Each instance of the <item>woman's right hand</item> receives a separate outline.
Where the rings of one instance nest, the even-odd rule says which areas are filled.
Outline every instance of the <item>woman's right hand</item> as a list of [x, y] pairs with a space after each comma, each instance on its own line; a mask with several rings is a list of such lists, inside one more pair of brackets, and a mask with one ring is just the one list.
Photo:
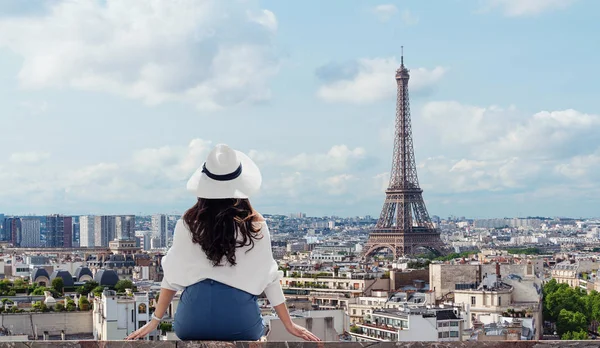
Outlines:
[[134, 340], [141, 339], [145, 337], [152, 332], [157, 329], [159, 325], [159, 321], [153, 319], [143, 326], [125, 338], [125, 340]]
[[294, 323], [292, 323], [291, 326], [286, 328], [289, 333], [295, 336], [303, 339], [307, 341], [321, 341], [318, 337], [305, 328]]

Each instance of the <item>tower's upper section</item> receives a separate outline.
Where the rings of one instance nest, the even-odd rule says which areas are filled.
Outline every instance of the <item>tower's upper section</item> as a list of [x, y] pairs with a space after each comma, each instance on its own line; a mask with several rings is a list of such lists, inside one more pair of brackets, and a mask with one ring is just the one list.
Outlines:
[[401, 66], [396, 71], [396, 79], [399, 80], [403, 79], [408, 80], [410, 76], [409, 74], [409, 70], [404, 66], [403, 57], [403, 46], [401, 46]]

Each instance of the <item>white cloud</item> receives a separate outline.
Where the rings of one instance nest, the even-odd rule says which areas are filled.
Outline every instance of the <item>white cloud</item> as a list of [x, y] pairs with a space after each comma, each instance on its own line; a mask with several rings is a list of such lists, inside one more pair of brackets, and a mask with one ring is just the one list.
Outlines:
[[297, 172], [290, 172], [282, 173], [277, 177], [270, 181], [265, 181], [261, 194], [270, 194], [274, 196], [292, 198], [296, 198], [306, 191], [306, 186], [307, 182], [301, 172], [295, 171]]
[[253, 21], [265, 27], [274, 32], [278, 29], [278, 23], [275, 15], [272, 11], [266, 10], [261, 10], [257, 12], [248, 11], [248, 18]]
[[428, 122], [437, 131], [440, 138], [445, 145], [451, 144], [455, 145], [480, 144], [490, 141], [490, 136], [497, 136], [508, 130], [507, 128], [519, 116], [514, 107], [507, 109], [503, 109], [497, 106], [483, 107], [462, 104], [454, 101], [437, 101], [427, 103], [422, 110], [420, 116]]
[[49, 105], [47, 101], [24, 101], [20, 103], [20, 106], [27, 110], [30, 114], [35, 115], [42, 114], [47, 112], [49, 108]]
[[404, 24], [407, 25], [414, 25], [418, 24], [419, 20], [419, 18], [410, 11], [408, 10], [404, 10], [401, 15], [401, 19]]
[[366, 157], [366, 152], [364, 148], [358, 147], [354, 149], [350, 149], [345, 145], [335, 145], [325, 154], [312, 154], [302, 153], [295, 156], [286, 161], [285, 164], [298, 170], [321, 171], [338, 171], [348, 169], [351, 165], [356, 163]]
[[421, 114], [443, 145], [448, 146], [462, 154], [472, 155], [484, 159], [502, 159], [513, 157], [536, 159], [564, 158], [579, 154], [582, 149], [600, 146], [597, 133], [600, 129], [600, 116], [583, 113], [572, 109], [557, 111], [542, 111], [530, 116], [514, 107], [504, 109], [497, 106], [483, 107], [462, 104], [455, 102], [430, 102], [423, 107]]
[[457, 194], [471, 192], [494, 192], [517, 189], [522, 190], [529, 190], [534, 188], [544, 173], [545, 166], [541, 163], [533, 162], [519, 158], [510, 158], [491, 161], [462, 158], [456, 159], [442, 157], [427, 159], [421, 162], [418, 169], [420, 177], [425, 184], [420, 185], [429, 193], [442, 194]]
[[[14, 165], [0, 169], [0, 191], [11, 203], [11, 207], [21, 206], [33, 209], [46, 205], [68, 210], [72, 213], [89, 213], [93, 206], [113, 207], [117, 204], [131, 206], [158, 206], [189, 205], [193, 198], [185, 189], [185, 183], [191, 174], [201, 165], [212, 146], [212, 141], [197, 138], [190, 141], [186, 147], [178, 144], [135, 150], [125, 160], [117, 162], [83, 163], [67, 166], [63, 164], [55, 165], [38, 163], [44, 156], [36, 153], [14, 154], [11, 160], [29, 164], [25, 166]], [[265, 205], [280, 209], [284, 206], [319, 204], [329, 204], [336, 200], [347, 203], [349, 198], [362, 199], [371, 192], [372, 176], [366, 173], [363, 177], [357, 167], [367, 157], [364, 148], [350, 148], [345, 145], [335, 145], [325, 152], [290, 156], [285, 153], [242, 149], [257, 161], [263, 173], [264, 182], [262, 190], [256, 197]], [[32, 167], [37, 163], [40, 167]]]
[[[582, 196], [592, 201], [600, 176], [600, 139], [586, 137], [587, 132], [597, 133], [600, 127], [596, 122], [596, 116], [571, 111], [545, 112], [525, 117], [516, 109], [481, 107], [449, 103], [446, 118], [457, 117], [458, 122], [434, 125], [445, 116], [438, 107], [432, 109], [430, 105], [424, 107], [435, 112], [425, 119], [433, 124], [428, 128], [430, 143], [442, 154], [442, 149], [451, 156], [438, 156], [417, 160], [418, 174], [427, 204], [482, 204], [498, 197], [508, 197], [506, 202], [538, 199], [547, 202], [552, 195], [572, 191], [571, 200]], [[36, 212], [36, 207], [62, 207], [72, 213], [90, 213], [90, 209], [115, 209], [116, 204], [142, 211], [149, 206], [183, 209], [193, 203], [193, 199], [185, 190], [185, 181], [202, 162], [213, 143], [203, 139], [193, 139], [187, 144], [175, 144], [137, 150], [120, 162], [66, 164], [49, 162], [44, 163], [33, 161], [45, 156], [13, 154], [16, 163], [0, 168], [0, 191], [11, 204], [10, 208], [23, 207], [29, 212]], [[365, 148], [337, 145], [319, 152], [292, 155], [282, 152], [241, 149], [257, 161], [263, 173], [264, 182], [262, 190], [253, 200], [259, 209], [266, 208], [268, 213], [279, 213], [325, 209], [328, 213], [344, 215], [349, 206], [376, 212], [383, 201], [389, 178], [389, 158], [383, 158], [373, 167]], [[499, 141], [519, 127], [541, 128], [546, 134], [552, 134], [552, 129], [562, 128], [565, 134], [574, 134], [563, 138], [549, 137], [547, 142], [556, 141], [572, 151], [549, 158], [540, 158], [534, 151], [503, 147]], [[445, 138], [439, 132], [481, 133], [451, 147], [458, 139], [452, 135]], [[581, 137], [586, 143], [586, 147], [576, 146]], [[499, 123], [498, 127], [488, 127], [492, 119]], [[485, 156], [489, 151], [495, 156]]]
[[385, 172], [375, 175], [373, 179], [375, 183], [374, 189], [374, 193], [376, 189], [379, 192], [385, 192], [387, 189], [389, 185], [390, 179], [390, 174], [389, 172]]
[[372, 9], [373, 13], [378, 17], [380, 21], [386, 22], [390, 20], [398, 11], [397, 7], [395, 5], [391, 4], [382, 4], [376, 6]]
[[349, 174], [340, 174], [338, 175], [330, 176], [321, 181], [320, 185], [326, 189], [329, 194], [334, 195], [341, 195], [347, 193], [350, 183], [355, 181], [358, 179], [354, 176]]
[[[342, 102], [358, 104], [365, 104], [395, 97], [396, 93], [395, 71], [399, 68], [400, 62], [395, 58], [376, 58], [372, 59], [362, 59], [358, 60], [358, 70], [355, 76], [331, 81], [325, 81], [319, 88], [317, 94], [319, 98], [329, 102]], [[432, 87], [444, 76], [446, 69], [440, 66], [430, 70], [423, 68], [411, 69], [411, 77], [409, 81], [409, 89], [412, 91], [421, 91]]]
[[544, 111], [528, 115], [512, 106], [508, 108], [494, 106], [484, 107], [461, 104], [457, 102], [431, 102], [424, 106], [420, 114], [427, 123], [431, 147], [450, 156], [430, 158], [419, 162], [419, 173], [429, 190], [438, 193], [458, 193], [484, 191], [529, 192], [543, 189], [549, 186], [564, 185], [575, 187], [583, 182], [589, 183], [599, 179], [600, 162], [597, 149], [600, 149], [600, 138], [596, 136], [600, 130], [600, 116], [580, 112], [572, 109], [557, 111]]
[[538, 15], [544, 12], [563, 9], [568, 7], [573, 4], [576, 0], [486, 0], [483, 9], [487, 11], [498, 8], [508, 17], [531, 16]]
[[14, 163], [27, 164], [31, 164], [38, 163], [47, 159], [50, 157], [50, 153], [44, 152], [21, 152], [17, 153], [12, 153], [9, 160]]
[[596, 187], [600, 179], [600, 149], [594, 153], [585, 155], [575, 156], [568, 161], [557, 164], [554, 169], [559, 174], [571, 180], [576, 180], [583, 184], [592, 184]]
[[134, 0], [128, 1], [108, 0], [104, 2], [62, 1], [54, 3], [47, 13], [34, 16], [0, 17], [0, 47], [7, 47], [23, 57], [24, 61], [18, 77], [22, 87], [31, 89], [65, 87], [106, 92], [141, 100], [149, 104], [155, 104], [173, 101], [191, 103], [202, 109], [216, 109], [240, 103], [260, 101], [270, 98], [269, 79], [278, 71], [278, 61], [272, 45], [272, 37], [277, 31], [277, 21], [273, 12], [258, 8], [256, 1], [232, 2], [209, 0], [182, 0], [177, 2], [153, 0]]
[[141, 173], [152, 174], [160, 174], [171, 180], [184, 180], [196, 169], [201, 165], [204, 158], [210, 150], [212, 142], [200, 139], [193, 139], [187, 147], [179, 146], [166, 146], [158, 148], [150, 148], [144, 149], [134, 152], [132, 160], [135, 170]]

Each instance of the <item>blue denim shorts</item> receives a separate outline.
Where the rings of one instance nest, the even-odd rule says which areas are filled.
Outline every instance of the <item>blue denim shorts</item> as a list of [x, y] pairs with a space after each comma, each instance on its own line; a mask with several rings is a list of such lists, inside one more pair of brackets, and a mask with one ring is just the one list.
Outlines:
[[176, 310], [174, 321], [174, 327], [175, 333], [180, 340], [245, 341], [255, 341], [261, 338], [264, 333], [265, 329], [256, 296], [213, 280], [207, 279], [186, 288], [181, 295], [179, 304]]

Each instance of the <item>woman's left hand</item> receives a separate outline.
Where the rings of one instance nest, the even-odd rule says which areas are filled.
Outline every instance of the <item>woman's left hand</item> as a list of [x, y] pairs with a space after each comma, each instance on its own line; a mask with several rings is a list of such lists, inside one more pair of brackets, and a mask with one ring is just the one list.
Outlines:
[[156, 330], [160, 322], [156, 320], [152, 320], [146, 324], [126, 337], [126, 340], [134, 340], [146, 337], [149, 334], [155, 330]]

